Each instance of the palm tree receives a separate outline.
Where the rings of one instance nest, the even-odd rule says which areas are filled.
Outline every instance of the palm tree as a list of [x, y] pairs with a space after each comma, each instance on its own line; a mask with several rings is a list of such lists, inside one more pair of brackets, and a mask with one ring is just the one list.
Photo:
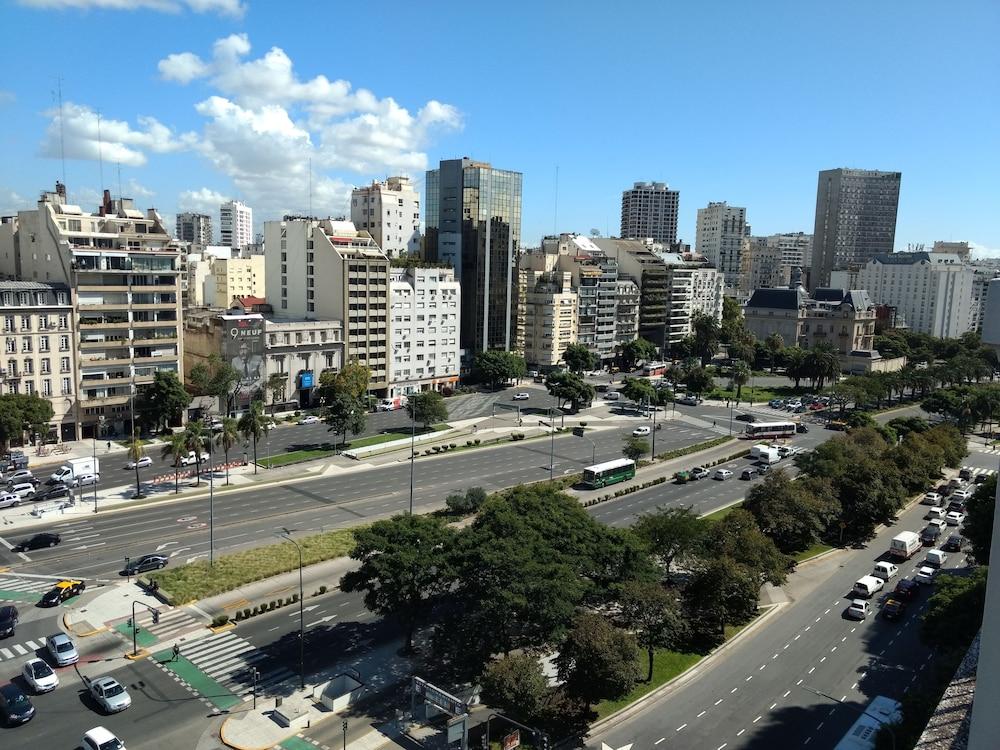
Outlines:
[[238, 428], [244, 439], [253, 441], [254, 466], [254, 473], [257, 474], [257, 442], [268, 433], [270, 423], [264, 416], [261, 401], [253, 401], [250, 405], [250, 409], [239, 419]]
[[179, 492], [179, 471], [181, 460], [187, 453], [187, 437], [185, 433], [181, 432], [171, 434], [161, 450], [161, 457], [170, 459], [175, 469], [175, 494]]
[[794, 387], [797, 391], [800, 387], [801, 378], [808, 376], [807, 367], [807, 355], [806, 351], [797, 346], [785, 348], [786, 366], [786, 376], [794, 381]]
[[749, 365], [741, 359], [732, 364], [732, 381], [736, 388], [736, 400], [738, 404], [741, 397], [742, 388], [750, 379], [752, 372]]
[[200, 419], [189, 422], [184, 432], [186, 446], [188, 451], [193, 451], [195, 455], [196, 469], [196, 486], [200, 485], [200, 466], [202, 453], [210, 451], [211, 447], [211, 436], [206, 429], [204, 424]]
[[806, 362], [809, 376], [815, 388], [821, 390], [827, 380], [835, 380], [840, 372], [840, 362], [838, 354], [829, 344], [821, 343], [813, 347], [806, 355]]
[[765, 338], [765, 345], [770, 355], [770, 365], [771, 373], [774, 374], [775, 367], [778, 356], [784, 348], [784, 343], [782, 335], [778, 332], [774, 332]]
[[138, 461], [145, 456], [145, 449], [143, 441], [140, 439], [138, 431], [134, 431], [127, 447], [127, 454], [130, 461], [134, 464], [136, 479], [136, 498], [142, 497]]
[[226, 417], [222, 421], [222, 430], [217, 434], [215, 439], [224, 451], [226, 467], [226, 484], [229, 485], [229, 477], [228, 454], [232, 447], [237, 444], [239, 437], [238, 421], [234, 418]]

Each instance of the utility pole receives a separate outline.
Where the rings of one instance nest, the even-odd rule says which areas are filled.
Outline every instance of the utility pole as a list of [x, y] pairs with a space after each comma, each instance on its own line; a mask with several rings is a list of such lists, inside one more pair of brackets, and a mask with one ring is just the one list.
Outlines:
[[[300, 688], [305, 689], [304, 645], [305, 628], [304, 621], [304, 597], [303, 574], [303, 551], [301, 545], [290, 537], [293, 530], [282, 527], [281, 533], [277, 534], [278, 537], [293, 544], [297, 548], [299, 559], [299, 591], [300, 647]], [[346, 721], [345, 723], [345, 739], [346, 737]]]
[[408, 407], [411, 413], [411, 435], [410, 458], [409, 495], [409, 515], [413, 515], [414, 478], [415, 446], [415, 406], [408, 403]]

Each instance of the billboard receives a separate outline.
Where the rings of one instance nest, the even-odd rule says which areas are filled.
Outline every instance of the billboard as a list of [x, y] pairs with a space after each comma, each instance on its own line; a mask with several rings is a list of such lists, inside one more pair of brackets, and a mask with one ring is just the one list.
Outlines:
[[261, 315], [223, 316], [224, 326], [224, 335], [222, 357], [232, 365], [239, 377], [239, 390], [252, 392], [263, 387], [266, 376], [264, 358], [265, 349], [264, 320]]

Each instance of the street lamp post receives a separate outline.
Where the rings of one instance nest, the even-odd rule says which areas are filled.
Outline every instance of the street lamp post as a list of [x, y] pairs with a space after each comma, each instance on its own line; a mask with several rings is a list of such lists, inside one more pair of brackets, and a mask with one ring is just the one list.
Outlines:
[[656, 428], [656, 412], [657, 404], [650, 404], [651, 408], [652, 418], [652, 437], [651, 456], [651, 460], [655, 460], [656, 453], [655, 452]]
[[414, 478], [415, 446], [415, 407], [409, 406], [411, 413], [411, 434], [410, 457], [409, 492], [409, 515], [413, 514]]
[[555, 431], [554, 416], [555, 408], [551, 406], [549, 415], [550, 423], [550, 481], [554, 480], [554, 441]]
[[[210, 488], [209, 503], [209, 532], [210, 536], [209, 559], [210, 567], [214, 566], [214, 475], [213, 456], [211, 452], [209, 454], [209, 470], [210, 474], [209, 479]], [[197, 449], [200, 451], [200, 447]]]
[[303, 551], [301, 545], [293, 539], [291, 537], [292, 530], [282, 527], [282, 532], [277, 535], [281, 538], [291, 543], [296, 547], [299, 557], [299, 595], [300, 643], [300, 688], [305, 689], [304, 645], [304, 637], [305, 633], [304, 618], [304, 597], [303, 574]]

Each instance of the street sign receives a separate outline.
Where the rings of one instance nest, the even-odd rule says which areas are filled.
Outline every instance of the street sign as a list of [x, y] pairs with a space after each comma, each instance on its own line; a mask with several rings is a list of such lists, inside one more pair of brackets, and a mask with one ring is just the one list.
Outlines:
[[413, 691], [415, 695], [422, 696], [425, 701], [454, 716], [467, 713], [468, 709], [467, 705], [459, 699], [436, 687], [419, 677], [413, 677]]
[[458, 742], [462, 742], [465, 736], [468, 717], [467, 715], [462, 715], [450, 719], [447, 724], [447, 743], [450, 744]]
[[516, 729], [502, 738], [502, 750], [515, 750], [520, 744], [520, 729]]

